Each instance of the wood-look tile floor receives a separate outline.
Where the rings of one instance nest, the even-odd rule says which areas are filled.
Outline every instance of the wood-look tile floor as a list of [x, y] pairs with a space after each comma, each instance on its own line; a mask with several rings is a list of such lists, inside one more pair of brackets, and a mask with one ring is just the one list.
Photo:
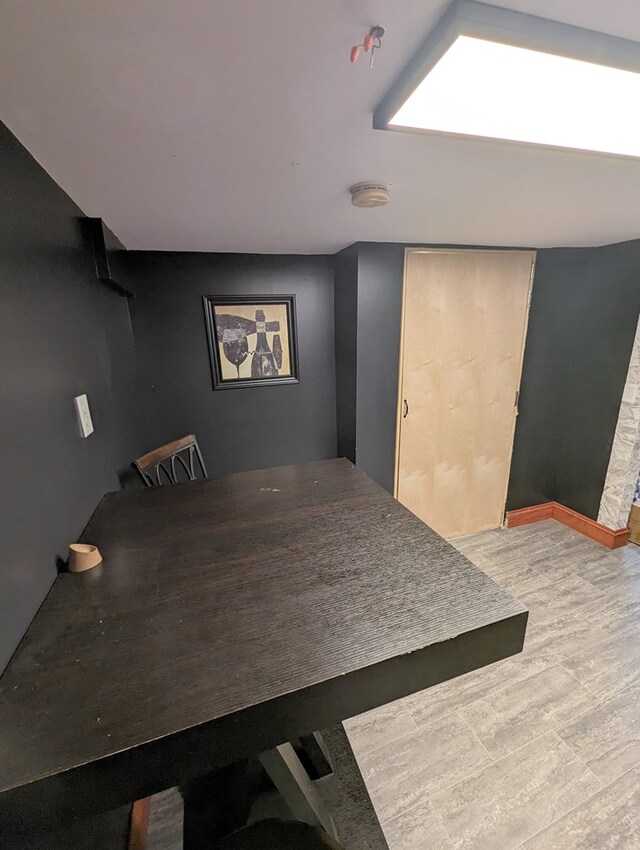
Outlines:
[[[518, 529], [493, 531], [453, 541], [462, 552], [531, 609], [524, 653], [350, 720], [345, 725], [391, 850], [640, 850], [640, 548], [632, 544], [612, 552], [551, 520]], [[180, 850], [181, 802], [175, 790], [153, 799], [150, 850]]]
[[493, 531], [453, 541], [454, 545], [531, 609], [524, 653], [352, 719], [345, 725], [391, 850], [631, 850], [640, 848], [640, 548], [631, 544], [621, 550], [610, 551], [551, 520], [518, 529]]

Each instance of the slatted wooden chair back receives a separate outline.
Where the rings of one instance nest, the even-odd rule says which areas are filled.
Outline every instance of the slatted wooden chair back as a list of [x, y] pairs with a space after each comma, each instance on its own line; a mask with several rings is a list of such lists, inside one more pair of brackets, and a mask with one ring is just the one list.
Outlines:
[[196, 480], [199, 472], [203, 478], [208, 477], [204, 461], [195, 435], [188, 435], [168, 443], [136, 459], [132, 464], [141, 476], [146, 486], [151, 487], [188, 480]]

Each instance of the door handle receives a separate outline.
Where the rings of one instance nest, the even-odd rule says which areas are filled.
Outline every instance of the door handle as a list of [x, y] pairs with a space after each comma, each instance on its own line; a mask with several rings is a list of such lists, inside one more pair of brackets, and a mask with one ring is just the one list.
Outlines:
[[406, 399], [404, 399], [403, 402], [403, 419], [406, 418], [409, 412], [409, 408], [408, 403]]

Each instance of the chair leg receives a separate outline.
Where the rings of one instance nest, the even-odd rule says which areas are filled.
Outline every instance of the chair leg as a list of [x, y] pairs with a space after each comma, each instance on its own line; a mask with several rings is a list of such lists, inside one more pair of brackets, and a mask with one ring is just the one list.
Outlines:
[[333, 838], [337, 838], [333, 819], [320, 795], [305, 770], [291, 743], [285, 743], [273, 749], [263, 752], [259, 758], [261, 764], [296, 819], [311, 825], [321, 827]]
[[[322, 737], [331, 759], [337, 784], [337, 793], [342, 802], [337, 804], [337, 808], [343, 818], [337, 817], [341, 838], [347, 847], [354, 846], [365, 846], [371, 850], [389, 850], [388, 845], [343, 725], [340, 723], [322, 730]], [[342, 810], [345, 803], [348, 814], [345, 820]]]
[[312, 780], [323, 778], [332, 774], [333, 768], [326, 746], [319, 732], [315, 732], [300, 737], [298, 747], [294, 742], [294, 748], [299, 757]]
[[128, 844], [128, 850], [146, 850], [151, 800], [150, 796], [137, 800], [132, 806]]
[[246, 759], [216, 771], [191, 783], [181, 790], [184, 801], [183, 850], [208, 850], [219, 840], [230, 833], [246, 825], [250, 809], [256, 795], [257, 766]]

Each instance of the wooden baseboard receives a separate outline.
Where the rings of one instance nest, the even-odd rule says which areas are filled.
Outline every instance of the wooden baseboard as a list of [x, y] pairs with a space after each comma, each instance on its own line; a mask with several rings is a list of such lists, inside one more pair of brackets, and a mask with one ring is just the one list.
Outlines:
[[146, 850], [147, 846], [148, 829], [151, 798], [147, 797], [136, 801], [132, 806], [128, 847], [128, 850]]
[[553, 518], [560, 522], [609, 548], [614, 549], [626, 545], [630, 533], [628, 528], [613, 530], [558, 503], [554, 504]]
[[547, 519], [553, 519], [577, 531], [610, 549], [614, 549], [626, 545], [629, 539], [629, 528], [613, 530], [579, 513], [556, 502], [549, 502], [538, 505], [513, 511], [507, 512], [507, 526], [511, 528]]
[[549, 502], [517, 510], [507, 512], [507, 526], [511, 528], [553, 518], [554, 502]]

